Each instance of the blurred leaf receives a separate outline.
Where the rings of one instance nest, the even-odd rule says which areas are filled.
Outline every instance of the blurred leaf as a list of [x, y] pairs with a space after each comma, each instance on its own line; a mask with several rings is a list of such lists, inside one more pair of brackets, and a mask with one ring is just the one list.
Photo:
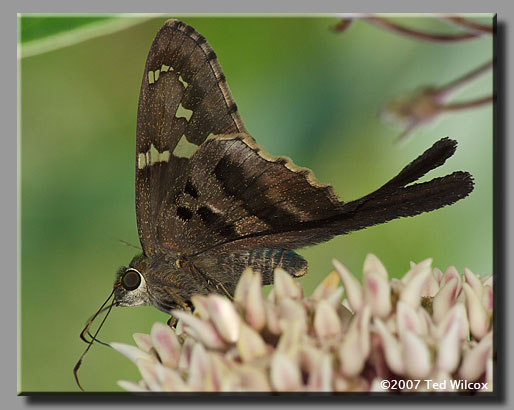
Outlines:
[[140, 23], [152, 17], [149, 16], [128, 18], [124, 15], [123, 14], [108, 16], [96, 16], [78, 17], [71, 15], [64, 15], [61, 17], [44, 17], [40, 15], [20, 15], [19, 20], [18, 58], [24, 58], [55, 50], [85, 41], [89, 39], [110, 34], [124, 29]]

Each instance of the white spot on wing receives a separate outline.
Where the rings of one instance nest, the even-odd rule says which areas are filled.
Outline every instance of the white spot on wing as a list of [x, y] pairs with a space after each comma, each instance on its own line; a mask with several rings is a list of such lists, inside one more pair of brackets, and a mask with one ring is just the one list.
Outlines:
[[159, 152], [153, 144], [151, 144], [150, 148], [147, 153], [147, 162], [148, 164], [153, 165], [156, 161], [159, 155]]
[[138, 156], [138, 167], [139, 169], [143, 169], [146, 165], [146, 157], [144, 153], [140, 153]]
[[177, 157], [188, 158], [190, 158], [196, 150], [197, 150], [198, 146], [188, 141], [185, 135], [183, 135], [176, 146], [173, 152], [173, 155]]
[[137, 158], [138, 160], [138, 169], [142, 169], [147, 166], [152, 165], [159, 162], [167, 162], [170, 157], [170, 152], [167, 150], [160, 153], [152, 143], [150, 149], [145, 153], [139, 153]]
[[212, 211], [217, 214], [223, 214], [223, 211], [220, 209], [211, 204], [208, 204], [208, 206], [211, 210]]
[[153, 71], [149, 71], [148, 74], [148, 78], [149, 84], [153, 84], [154, 82], [154, 73]]
[[148, 162], [151, 166], [152, 165], [158, 162], [165, 162], [169, 160], [170, 154], [167, 150], [160, 153], [152, 143], [150, 149], [147, 153], [148, 157]]
[[188, 84], [182, 77], [182, 76], [179, 75], [178, 78], [178, 80], [182, 83], [185, 88], [187, 88]]
[[179, 104], [176, 114], [176, 118], [182, 117], [186, 118], [187, 122], [190, 119], [193, 112], [192, 110], [187, 109], [182, 106], [182, 104]]

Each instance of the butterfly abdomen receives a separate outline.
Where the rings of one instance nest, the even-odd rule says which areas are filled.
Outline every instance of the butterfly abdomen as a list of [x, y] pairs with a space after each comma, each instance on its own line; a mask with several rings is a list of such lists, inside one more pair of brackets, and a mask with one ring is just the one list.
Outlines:
[[246, 250], [233, 252], [219, 255], [217, 260], [219, 269], [226, 275], [227, 274], [237, 279], [248, 266], [255, 271], [260, 271], [262, 278], [263, 284], [273, 284], [274, 268], [282, 268], [294, 277], [298, 277], [304, 275], [307, 271], [307, 261], [293, 251], [281, 249], [255, 249], [253, 250]]

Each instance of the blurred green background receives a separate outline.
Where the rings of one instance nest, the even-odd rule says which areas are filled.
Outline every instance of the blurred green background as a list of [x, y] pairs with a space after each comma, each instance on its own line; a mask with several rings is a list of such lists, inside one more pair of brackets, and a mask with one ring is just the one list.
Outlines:
[[[449, 208], [363, 230], [299, 251], [310, 263], [310, 272], [302, 281], [307, 294], [331, 269], [331, 259], [335, 257], [359, 275], [365, 255], [372, 251], [382, 260], [391, 275], [399, 276], [408, 270], [409, 262], [434, 257], [434, 265], [444, 270], [450, 264], [482, 274], [492, 273], [492, 106], [446, 115], [435, 123], [417, 131], [404, 147], [392, 144], [401, 131], [382, 122], [376, 114], [387, 101], [424, 85], [443, 85], [492, 58], [492, 36], [454, 44], [423, 43], [383, 31], [359, 20], [347, 32], [336, 34], [331, 30], [338, 18], [261, 18], [179, 17], [202, 33], [215, 49], [246, 126], [259, 143], [274, 155], [288, 155], [299, 165], [311, 168], [320, 182], [332, 184], [342, 200], [353, 200], [379, 187], [415, 157], [445, 135], [459, 140], [457, 154], [425, 180], [461, 169], [473, 173], [477, 186], [470, 197]], [[134, 204], [135, 127], [139, 88], [149, 46], [166, 17], [144, 19], [125, 29], [42, 54], [20, 59], [20, 110], [21, 188], [20, 357], [19, 388], [21, 392], [78, 391], [71, 370], [85, 347], [78, 336], [87, 318], [94, 313], [111, 291], [116, 268], [127, 263], [137, 251], [121, 243], [119, 239], [138, 244]], [[115, 382], [120, 379], [139, 380], [137, 368], [114, 350], [96, 344], [87, 357], [79, 375], [87, 391], [121, 391]], [[152, 307], [114, 308], [100, 335], [100, 340], [132, 343], [133, 332], [149, 332], [153, 321], [166, 321], [168, 317]], [[492, 94], [492, 76], [490, 72], [458, 94], [456, 101]], [[435, 19], [410, 17], [396, 20], [423, 30], [452, 32], [456, 30]], [[30, 25], [51, 29], [59, 21], [20, 17], [21, 41], [32, 38]], [[480, 21], [492, 23], [492, 15]]]

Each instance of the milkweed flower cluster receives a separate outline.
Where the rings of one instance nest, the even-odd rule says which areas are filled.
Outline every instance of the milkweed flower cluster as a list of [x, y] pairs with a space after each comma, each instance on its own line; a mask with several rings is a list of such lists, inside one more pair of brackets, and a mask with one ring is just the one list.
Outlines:
[[309, 297], [305, 297], [301, 285], [280, 268], [275, 271], [274, 286], [267, 296], [263, 296], [260, 273], [247, 269], [240, 278], [233, 301], [216, 294], [193, 297], [194, 313], [175, 310], [174, 315], [179, 321], [175, 330], [162, 323], [155, 323], [149, 334], [133, 334], [137, 347], [114, 342], [110, 345], [136, 363], [143, 379], [138, 382], [120, 381], [119, 386], [131, 392], [156, 391], [179, 392], [190, 391], [312, 391], [317, 392], [392, 391], [461, 391], [492, 390], [493, 345], [492, 334], [493, 295], [492, 276], [480, 277], [466, 268], [462, 276], [452, 265], [444, 273], [432, 267], [430, 258], [412, 266], [401, 279], [389, 278], [386, 269], [376, 256], [369, 254], [364, 261], [362, 283], [340, 262], [333, 260], [335, 270], [323, 280]]

